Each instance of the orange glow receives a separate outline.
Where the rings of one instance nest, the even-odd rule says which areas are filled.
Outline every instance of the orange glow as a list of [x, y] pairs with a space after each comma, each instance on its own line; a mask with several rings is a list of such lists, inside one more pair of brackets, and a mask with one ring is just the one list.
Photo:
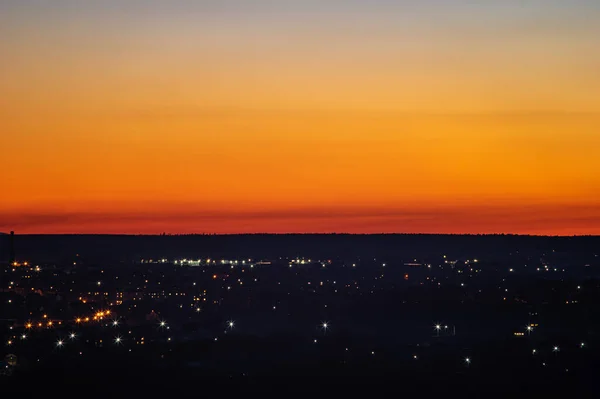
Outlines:
[[70, 23], [74, 14], [58, 9], [54, 18], [22, 18], [31, 10], [5, 11], [6, 34], [0, 36], [0, 51], [7, 60], [0, 74], [0, 146], [2, 153], [0, 211], [0, 230], [24, 233], [188, 233], [323, 232], [376, 233], [384, 232], [570, 234], [600, 234], [600, 82], [597, 26], [569, 15], [559, 29], [548, 23], [564, 16], [553, 8], [535, 9], [530, 21], [525, 13], [499, 15], [484, 8], [472, 11], [477, 17], [456, 21], [447, 12], [429, 16], [425, 7], [419, 24], [400, 23], [401, 12], [384, 12], [374, 6], [369, 13], [342, 13], [323, 19], [321, 13], [291, 13], [286, 22], [256, 20], [272, 14], [250, 14], [241, 24], [234, 17], [197, 22], [206, 13], [139, 13], [123, 9], [122, 19], [107, 12], [80, 11], [88, 23]]
[[[16, 158], [18, 178], [8, 180], [9, 196], [0, 197], [0, 229], [13, 229], [25, 233], [163, 233], [310, 232], [471, 232], [475, 233], [502, 232], [545, 234], [600, 234], [600, 178], [599, 137], [594, 130], [600, 123], [600, 116], [581, 115], [461, 116], [396, 116], [392, 114], [330, 112], [320, 116], [268, 113], [249, 115], [227, 114], [212, 121], [215, 137], [194, 136], [191, 131], [210, 129], [205, 119], [190, 121], [190, 125], [179, 127], [180, 121], [174, 119], [162, 127], [144, 119], [132, 121], [141, 131], [160, 130], [145, 139], [130, 140], [117, 120], [105, 129], [124, 132], [121, 136], [108, 137], [99, 133], [76, 136], [55, 152], [48, 153], [44, 143], [31, 142], [26, 162]], [[259, 126], [269, 126], [274, 133], [260, 133]], [[229, 126], [236, 119], [241, 126]]]

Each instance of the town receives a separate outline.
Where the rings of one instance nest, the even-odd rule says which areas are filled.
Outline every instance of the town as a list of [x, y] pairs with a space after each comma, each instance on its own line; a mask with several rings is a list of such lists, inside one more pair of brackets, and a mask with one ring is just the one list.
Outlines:
[[443, 374], [447, 385], [466, 377], [484, 385], [491, 377], [542, 381], [552, 377], [554, 382], [584, 377], [593, 372], [600, 344], [597, 337], [600, 326], [596, 305], [600, 297], [600, 259], [594, 251], [571, 253], [529, 248], [521, 253], [516, 250], [500, 259], [494, 256], [448, 254], [425, 257], [346, 258], [338, 256], [317, 259], [307, 256], [251, 258], [247, 257], [210, 258], [124, 257], [122, 262], [100, 263], [74, 251], [70, 260], [59, 263], [39, 261], [19, 252], [2, 269], [1, 306], [4, 361], [1, 378], [14, 382], [31, 375], [57, 373], [51, 369], [57, 364], [70, 373], [94, 376], [119, 370], [120, 376], [135, 372], [151, 373], [166, 369], [178, 375], [226, 376], [250, 381], [267, 376], [340, 375], [382, 376], [420, 372], [420, 380]]

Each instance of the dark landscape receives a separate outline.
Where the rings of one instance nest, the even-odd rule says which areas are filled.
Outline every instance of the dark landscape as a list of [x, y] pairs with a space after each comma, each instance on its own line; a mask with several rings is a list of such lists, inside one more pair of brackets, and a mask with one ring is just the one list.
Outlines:
[[321, 388], [340, 393], [487, 393], [539, 394], [566, 390], [589, 393], [597, 390], [594, 378], [600, 369], [600, 312], [596, 305], [600, 300], [600, 237], [536, 237], [518, 236], [366, 235], [98, 236], [13, 236], [2, 237], [1, 313], [4, 355], [16, 355], [16, 363], [5, 368], [3, 385], [19, 392], [43, 392], [49, 384], [62, 391], [85, 390], [98, 381], [111, 381], [96, 388], [102, 391], [172, 392], [207, 383], [213, 392], [306, 392]]
[[162, 398], [311, 399], [600, 398], [600, 0], [0, 0], [0, 398]]

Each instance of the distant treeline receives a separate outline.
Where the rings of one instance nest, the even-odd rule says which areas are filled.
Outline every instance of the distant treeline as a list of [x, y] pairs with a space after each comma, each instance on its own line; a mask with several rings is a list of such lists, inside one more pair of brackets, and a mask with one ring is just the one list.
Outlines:
[[[350, 258], [411, 258], [447, 255], [454, 258], [468, 257], [493, 257], [497, 260], [515, 253], [538, 255], [545, 253], [567, 253], [571, 255], [600, 253], [600, 236], [557, 237], [513, 235], [507, 234], [483, 235], [388, 234], [235, 234], [227, 235], [205, 234], [168, 234], [160, 235], [18, 235], [14, 239], [17, 259], [37, 261], [61, 261], [73, 259], [78, 253], [81, 259], [97, 261], [124, 261], [142, 258], [195, 258], [206, 257], [221, 258], [243, 257], [262, 258], [291, 257], [301, 256], [325, 259]], [[1, 236], [0, 241], [0, 262], [8, 260], [9, 242], [8, 236]]]

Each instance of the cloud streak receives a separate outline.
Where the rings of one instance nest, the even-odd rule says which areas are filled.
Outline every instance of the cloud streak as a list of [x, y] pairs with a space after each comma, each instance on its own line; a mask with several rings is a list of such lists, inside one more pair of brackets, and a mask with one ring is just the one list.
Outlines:
[[16, 230], [23, 233], [42, 233], [49, 232], [72, 233], [106, 233], [155, 234], [164, 232], [183, 233], [282, 233], [286, 232], [389, 233], [498, 233], [566, 235], [585, 234], [600, 234], [600, 207], [550, 206], [540, 206], [515, 208], [498, 206], [467, 208], [429, 208], [417, 210], [390, 209], [307, 209], [264, 211], [226, 211], [220, 210], [196, 212], [181, 211], [161, 212], [105, 212], [91, 213], [83, 212], [8, 214], [0, 214], [0, 230]]

